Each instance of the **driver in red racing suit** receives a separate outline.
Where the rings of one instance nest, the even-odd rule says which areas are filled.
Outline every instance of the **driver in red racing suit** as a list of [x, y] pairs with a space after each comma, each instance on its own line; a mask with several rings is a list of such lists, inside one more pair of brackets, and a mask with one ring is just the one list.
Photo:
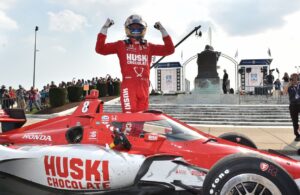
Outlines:
[[170, 36], [168, 34], [164, 27], [158, 22], [155, 23], [154, 27], [158, 29], [162, 33], [164, 45], [158, 45], [147, 42], [144, 37], [146, 31], [147, 25], [139, 15], [130, 15], [125, 23], [125, 31], [128, 39], [110, 43], [105, 43], [106, 39], [107, 29], [114, 24], [111, 19], [107, 19], [98, 36], [96, 46], [96, 52], [103, 55], [114, 54], [118, 55], [122, 76], [121, 92], [120, 96], [122, 109], [124, 113], [143, 111], [148, 109], [149, 89], [149, 84], [150, 66], [153, 55], [160, 56], [165, 56], [174, 53], [174, 46]]

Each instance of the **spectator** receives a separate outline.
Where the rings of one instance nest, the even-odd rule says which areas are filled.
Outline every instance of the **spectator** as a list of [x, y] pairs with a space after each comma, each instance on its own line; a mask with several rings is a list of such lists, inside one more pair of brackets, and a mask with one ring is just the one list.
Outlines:
[[46, 86], [44, 86], [40, 93], [41, 97], [41, 107], [44, 108], [46, 107], [46, 92], [47, 94], [46, 90]]
[[273, 85], [274, 81], [273, 71], [271, 70], [270, 70], [268, 75], [266, 77], [266, 82], [267, 86], [268, 94], [272, 94]]
[[110, 75], [108, 74], [106, 79], [106, 83], [108, 91], [108, 95], [111, 96], [114, 94], [114, 90], [113, 81]]
[[14, 89], [10, 86], [9, 89], [8, 93], [9, 93], [10, 98], [9, 102], [10, 106], [10, 108], [13, 108], [14, 105], [16, 100], [16, 94]]
[[291, 75], [291, 79], [288, 86], [285, 88], [284, 93], [288, 93], [289, 97], [290, 104], [289, 105], [290, 115], [292, 120], [294, 133], [295, 137], [294, 141], [300, 141], [300, 135], [298, 129], [299, 131], [298, 117], [300, 110], [300, 85], [298, 81], [298, 74], [295, 73]]
[[228, 75], [226, 71], [226, 69], [223, 70], [224, 72], [222, 85], [223, 93], [226, 94], [227, 94], [227, 89], [228, 79]]
[[40, 93], [38, 89], [35, 89], [35, 100], [37, 107], [38, 110], [41, 110], [41, 97]]
[[282, 77], [283, 82], [288, 83], [289, 83], [290, 79], [290, 78], [287, 72], [285, 72], [283, 78]]
[[283, 82], [283, 86], [282, 86], [284, 90], [288, 84], [290, 80], [290, 78], [287, 72], [285, 72], [283, 78], [282, 77]]
[[32, 86], [31, 89], [29, 92], [29, 111], [31, 112], [33, 109], [33, 105], [35, 106], [37, 110], [41, 110], [41, 109], [38, 104], [36, 100], [37, 96], [36, 95], [36, 91]]
[[276, 79], [276, 81], [274, 83], [275, 92], [274, 93], [275, 97], [279, 97], [281, 94], [281, 83], [279, 79]]
[[4, 85], [2, 85], [0, 91], [0, 106], [1, 104], [3, 109], [3, 96], [6, 86]]
[[16, 92], [17, 108], [21, 109], [25, 109], [26, 108], [26, 104], [25, 100], [26, 92], [24, 88], [20, 85], [19, 84], [19, 88]]
[[57, 85], [55, 85], [54, 81], [51, 81], [50, 89], [51, 88], [57, 88]]
[[9, 109], [10, 107], [10, 96], [8, 90], [4, 88], [2, 96], [2, 109]]

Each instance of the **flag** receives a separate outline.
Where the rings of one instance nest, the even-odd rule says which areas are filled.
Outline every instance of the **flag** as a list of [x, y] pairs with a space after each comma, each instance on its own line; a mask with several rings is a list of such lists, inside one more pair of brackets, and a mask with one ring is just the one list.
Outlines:
[[271, 51], [269, 47], [268, 49], [268, 54], [270, 58], [271, 56]]
[[235, 58], [239, 57], [238, 56], [238, 49], [237, 49], [235, 54]]

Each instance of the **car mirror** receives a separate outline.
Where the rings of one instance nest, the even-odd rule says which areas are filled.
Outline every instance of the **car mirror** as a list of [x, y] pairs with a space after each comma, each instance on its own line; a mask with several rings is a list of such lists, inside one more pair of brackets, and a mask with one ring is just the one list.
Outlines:
[[144, 140], [150, 142], [164, 141], [166, 138], [164, 135], [162, 135], [155, 133], [146, 133], [144, 136]]

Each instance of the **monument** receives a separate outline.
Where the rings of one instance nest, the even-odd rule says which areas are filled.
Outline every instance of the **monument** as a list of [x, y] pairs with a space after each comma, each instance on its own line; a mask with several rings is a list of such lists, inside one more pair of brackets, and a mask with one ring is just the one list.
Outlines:
[[198, 54], [197, 62], [198, 68], [198, 74], [194, 82], [195, 89], [194, 90], [195, 93], [206, 94], [220, 94], [220, 79], [217, 72], [217, 63], [221, 53], [219, 52], [214, 51], [213, 47], [209, 45], [205, 45], [205, 50]]

